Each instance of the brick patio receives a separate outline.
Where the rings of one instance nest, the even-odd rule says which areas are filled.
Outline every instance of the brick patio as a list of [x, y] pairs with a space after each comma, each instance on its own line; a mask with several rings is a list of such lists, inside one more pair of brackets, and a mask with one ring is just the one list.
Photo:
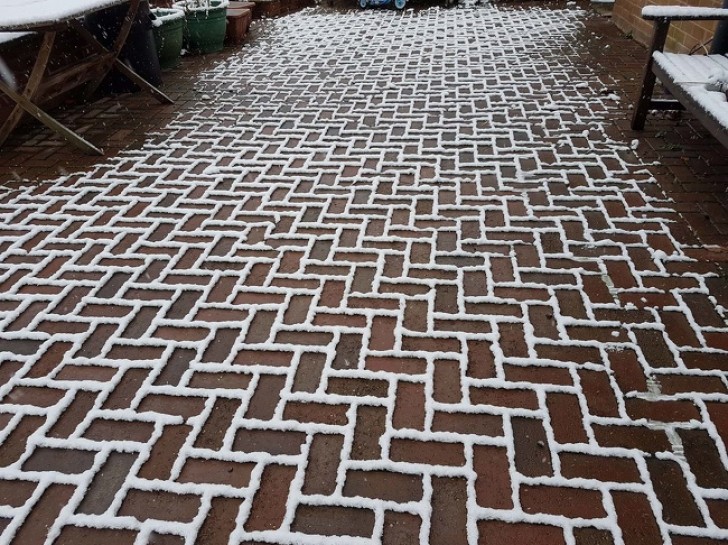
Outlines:
[[71, 109], [59, 116], [108, 150], [106, 159], [84, 157], [40, 128], [20, 130], [0, 155], [0, 355], [0, 543], [18, 545], [428, 544], [441, 545], [706, 545], [728, 541], [728, 325], [726, 152], [688, 117], [651, 119], [644, 134], [626, 129], [646, 53], [585, 5], [541, 4], [405, 11], [318, 8], [254, 25], [255, 38], [242, 49], [190, 60], [169, 75], [165, 89], [178, 103], [165, 108], [138, 94]]

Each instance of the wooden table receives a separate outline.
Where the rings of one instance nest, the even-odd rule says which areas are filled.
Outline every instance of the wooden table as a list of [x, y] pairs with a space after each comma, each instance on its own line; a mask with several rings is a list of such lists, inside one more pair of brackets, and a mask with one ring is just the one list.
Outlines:
[[[115, 68], [143, 89], [149, 92], [162, 103], [173, 103], [168, 97], [119, 60], [119, 56], [127, 40], [141, 0], [0, 0], [0, 32], [29, 31], [44, 33], [39, 52], [24, 89], [19, 91], [0, 79], [0, 91], [12, 99], [16, 107], [0, 128], [0, 147], [26, 113], [32, 116], [74, 145], [88, 153], [103, 154], [101, 150], [39, 108], [39, 102], [62, 94], [85, 83], [85, 97], [90, 97], [111, 69]], [[84, 26], [81, 17], [110, 7], [129, 3], [129, 7], [118, 36], [110, 50], [101, 44]], [[47, 74], [47, 67], [59, 32], [69, 28], [78, 33], [91, 48], [94, 54], [53, 74]]]

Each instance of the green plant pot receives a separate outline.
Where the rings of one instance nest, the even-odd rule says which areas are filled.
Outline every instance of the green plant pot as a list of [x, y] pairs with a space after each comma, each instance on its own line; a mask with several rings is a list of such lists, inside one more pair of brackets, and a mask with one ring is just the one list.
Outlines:
[[226, 22], [227, 0], [211, 0], [209, 8], [190, 9], [190, 3], [180, 2], [174, 6], [186, 5], [186, 28], [184, 39], [186, 49], [193, 54], [202, 54], [222, 51], [226, 30]]
[[151, 11], [154, 16], [154, 35], [161, 68], [166, 69], [172, 68], [178, 65], [180, 60], [185, 24], [185, 15], [183, 11], [178, 9], [172, 9], [158, 8]]

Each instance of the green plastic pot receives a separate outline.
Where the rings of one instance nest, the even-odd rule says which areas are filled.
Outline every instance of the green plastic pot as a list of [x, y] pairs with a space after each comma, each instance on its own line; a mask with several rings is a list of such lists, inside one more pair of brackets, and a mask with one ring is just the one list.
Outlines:
[[181, 57], [181, 51], [183, 44], [183, 39], [185, 24], [185, 12], [179, 9], [172, 9], [159, 8], [151, 10], [154, 17], [153, 27], [156, 46], [161, 68], [166, 69], [172, 68], [178, 65]]
[[210, 0], [209, 7], [197, 8], [193, 7], [193, 3], [188, 1], [175, 4], [177, 8], [184, 7], [186, 15], [186, 28], [184, 36], [185, 47], [191, 54], [201, 54], [217, 52], [222, 50], [226, 31], [226, 13], [228, 4], [228, 0]]

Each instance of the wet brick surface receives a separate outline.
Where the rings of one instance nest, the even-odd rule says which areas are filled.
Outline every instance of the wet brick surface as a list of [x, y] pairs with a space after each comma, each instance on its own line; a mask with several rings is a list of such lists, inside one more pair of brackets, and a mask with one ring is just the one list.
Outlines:
[[141, 95], [107, 99], [60, 115], [108, 150], [107, 159], [86, 158], [32, 126], [16, 134], [0, 155], [3, 183], [0, 220], [0, 542], [14, 544], [448, 544], [707, 545], [728, 539], [728, 391], [728, 291], [725, 280], [725, 151], [688, 117], [651, 119], [640, 135], [627, 131], [630, 106], [645, 53], [597, 14], [561, 4], [364, 12], [319, 8], [255, 24], [256, 39], [241, 49], [187, 62], [169, 75], [166, 89], [178, 103], [162, 108]]

